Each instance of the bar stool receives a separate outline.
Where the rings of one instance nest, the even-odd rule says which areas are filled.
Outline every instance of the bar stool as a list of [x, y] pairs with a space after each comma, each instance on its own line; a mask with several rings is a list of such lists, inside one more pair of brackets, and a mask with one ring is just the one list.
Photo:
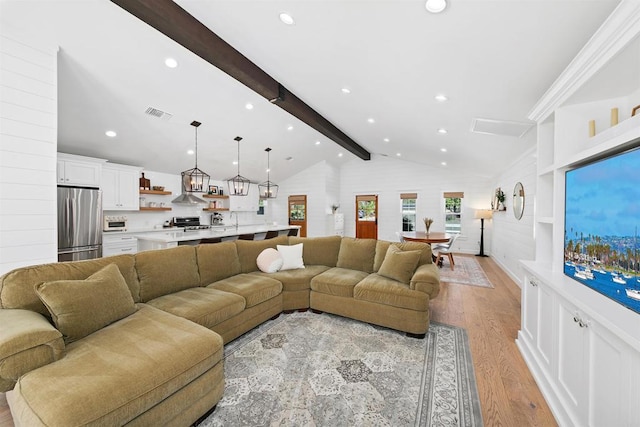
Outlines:
[[267, 239], [271, 239], [277, 237], [278, 237], [279, 233], [278, 231], [268, 231], [265, 236], [265, 240]]
[[298, 234], [298, 229], [294, 228], [295, 229], [289, 229], [288, 234], [288, 236], [297, 236]]
[[252, 233], [250, 234], [246, 234], [240, 235], [238, 236], [238, 240], [254, 240], [254, 234]]
[[220, 238], [205, 238], [200, 240], [200, 244], [210, 244], [219, 243], [223, 240]]

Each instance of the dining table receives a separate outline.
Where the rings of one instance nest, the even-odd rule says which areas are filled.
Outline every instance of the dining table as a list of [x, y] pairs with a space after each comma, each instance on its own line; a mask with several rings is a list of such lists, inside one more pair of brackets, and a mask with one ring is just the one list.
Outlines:
[[403, 232], [399, 235], [405, 240], [408, 241], [413, 241], [427, 243], [431, 244], [436, 243], [444, 243], [448, 242], [451, 236], [445, 232], [430, 232], [428, 233], [420, 231], [416, 231], [412, 232]]

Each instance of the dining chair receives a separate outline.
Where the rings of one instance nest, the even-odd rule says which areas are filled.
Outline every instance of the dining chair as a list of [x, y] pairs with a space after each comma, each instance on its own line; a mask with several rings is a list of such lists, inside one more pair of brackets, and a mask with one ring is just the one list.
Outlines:
[[279, 231], [272, 230], [267, 232], [264, 239], [271, 239], [279, 236]]
[[238, 240], [254, 240], [254, 234], [252, 233], [248, 234], [243, 234], [238, 236]]
[[223, 240], [222, 239], [218, 237], [219, 238], [204, 238], [200, 240], [200, 244], [210, 244], [219, 243]]
[[436, 264], [440, 267], [444, 266], [443, 265], [444, 254], [449, 260], [451, 270], [454, 270], [455, 262], [453, 256], [453, 245], [459, 234], [452, 235], [447, 243], [435, 245], [431, 248], [433, 253], [437, 253], [436, 258]]
[[292, 228], [294, 229], [289, 229], [288, 234], [288, 236], [297, 236], [298, 234], [298, 229], [296, 228]]

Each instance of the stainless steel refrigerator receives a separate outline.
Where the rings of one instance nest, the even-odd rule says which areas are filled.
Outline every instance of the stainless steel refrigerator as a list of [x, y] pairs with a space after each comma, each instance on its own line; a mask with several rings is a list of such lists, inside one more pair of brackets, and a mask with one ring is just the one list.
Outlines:
[[72, 261], [98, 258], [102, 257], [102, 192], [97, 189], [58, 186], [57, 190], [58, 244], [58, 261]]

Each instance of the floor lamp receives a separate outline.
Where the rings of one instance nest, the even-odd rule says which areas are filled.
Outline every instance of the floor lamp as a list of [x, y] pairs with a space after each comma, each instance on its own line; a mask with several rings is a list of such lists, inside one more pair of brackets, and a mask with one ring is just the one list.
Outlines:
[[480, 209], [475, 211], [475, 218], [481, 220], [481, 231], [480, 250], [479, 254], [476, 254], [476, 256], [486, 257], [489, 256], [484, 253], [484, 223], [485, 219], [492, 219], [492, 210], [488, 209]]

